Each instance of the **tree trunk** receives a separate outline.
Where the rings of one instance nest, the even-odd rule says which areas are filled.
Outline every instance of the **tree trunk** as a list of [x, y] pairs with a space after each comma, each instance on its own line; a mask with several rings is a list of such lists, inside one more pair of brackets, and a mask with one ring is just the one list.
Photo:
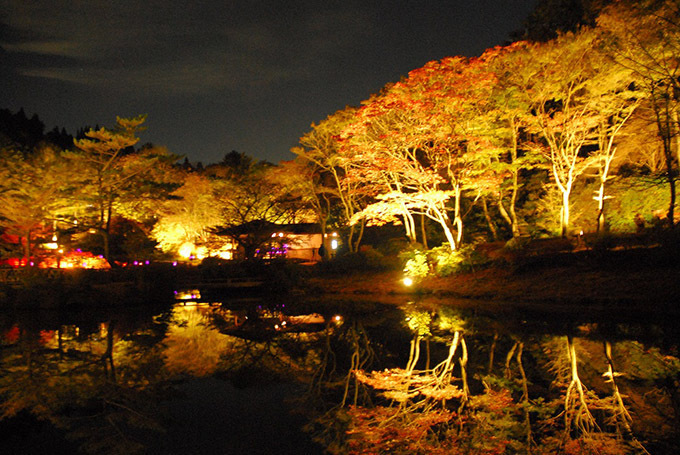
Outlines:
[[485, 196], [482, 196], [482, 202], [483, 212], [494, 241], [498, 241], [498, 234], [497, 229], [491, 217], [488, 209], [488, 205]]
[[363, 235], [365, 227], [365, 220], [361, 219], [359, 232], [357, 236], [356, 240], [352, 246], [351, 245], [350, 249], [352, 252], [358, 252]]
[[565, 188], [562, 192], [562, 205], [560, 221], [561, 221], [561, 238], [567, 238], [569, 230], [570, 220], [570, 188]]
[[403, 214], [402, 214], [404, 226], [406, 231], [406, 235], [409, 240], [410, 244], [415, 244], [417, 241], [417, 236], [415, 224], [415, 220], [409, 211], [403, 206]]
[[422, 242], [424, 249], [427, 250], [429, 249], [426, 228], [426, 217], [423, 215], [421, 215], [420, 218]]

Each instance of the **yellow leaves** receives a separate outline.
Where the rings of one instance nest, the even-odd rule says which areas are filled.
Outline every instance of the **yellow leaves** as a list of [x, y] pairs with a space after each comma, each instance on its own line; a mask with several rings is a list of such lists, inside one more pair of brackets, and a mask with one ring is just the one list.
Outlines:
[[432, 319], [432, 315], [427, 311], [421, 311], [415, 310], [407, 312], [406, 319], [407, 324], [410, 330], [417, 334], [419, 336], [426, 336], [431, 335], [430, 326]]
[[218, 367], [221, 357], [230, 350], [230, 346], [233, 345], [233, 338], [222, 334], [213, 327], [208, 324], [204, 316], [193, 307], [176, 307], [173, 311], [174, 324], [169, 327], [164, 343], [166, 348], [164, 352], [165, 365], [169, 372], [175, 374], [189, 374], [200, 377], [213, 373]]

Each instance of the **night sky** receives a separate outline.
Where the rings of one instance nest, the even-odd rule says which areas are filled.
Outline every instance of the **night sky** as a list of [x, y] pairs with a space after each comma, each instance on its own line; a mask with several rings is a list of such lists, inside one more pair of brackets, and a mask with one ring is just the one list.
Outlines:
[[509, 41], [509, 32], [518, 28], [536, 0], [362, 1], [294, 1], [62, 0], [0, 0], [0, 107], [16, 111], [23, 106], [28, 116], [37, 113], [49, 129], [56, 125], [73, 134], [82, 126], [112, 126], [116, 116], [149, 115], [141, 142], [167, 146], [171, 152], [205, 164], [219, 161], [232, 149], [273, 163], [294, 158], [290, 150], [311, 125], [347, 105], [357, 105], [384, 86], [429, 61], [453, 55], [478, 56], [484, 49]]

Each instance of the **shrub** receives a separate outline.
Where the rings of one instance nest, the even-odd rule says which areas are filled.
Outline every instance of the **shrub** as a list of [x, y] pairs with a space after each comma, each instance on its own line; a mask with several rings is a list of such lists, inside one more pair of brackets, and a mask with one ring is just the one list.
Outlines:
[[425, 253], [419, 251], [411, 258], [407, 260], [404, 267], [404, 271], [406, 275], [412, 278], [416, 278], [421, 279], [425, 277], [429, 274], [430, 269], [429, 265], [427, 261], [427, 257]]
[[430, 267], [428, 263], [427, 253], [422, 249], [421, 245], [415, 244], [410, 244], [407, 249], [399, 253], [399, 259], [401, 264], [403, 264], [403, 270], [407, 276], [417, 279], [421, 279], [428, 275], [430, 271]]
[[349, 273], [361, 271], [367, 271], [384, 270], [389, 267], [389, 263], [381, 253], [375, 250], [371, 249], [365, 251], [354, 253], [348, 253], [340, 254], [334, 258], [317, 264], [321, 272], [330, 273]]
[[437, 275], [443, 277], [449, 276], [455, 273], [470, 271], [477, 267], [489, 261], [475, 251], [475, 245], [464, 245], [453, 251], [452, 252], [446, 244], [431, 250], [429, 255], [434, 266], [434, 269]]

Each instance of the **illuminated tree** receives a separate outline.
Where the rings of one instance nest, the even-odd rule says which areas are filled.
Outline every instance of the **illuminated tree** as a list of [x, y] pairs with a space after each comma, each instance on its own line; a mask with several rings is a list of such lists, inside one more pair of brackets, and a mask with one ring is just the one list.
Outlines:
[[117, 118], [116, 127], [110, 129], [88, 130], [85, 138], [74, 141], [80, 152], [73, 154], [73, 159], [77, 163], [81, 178], [82, 190], [78, 198], [79, 206], [73, 207], [80, 227], [96, 230], [102, 236], [104, 255], [108, 260], [110, 256], [109, 240], [112, 228], [112, 222], [116, 214], [124, 214], [131, 216], [135, 213], [144, 216], [149, 214], [146, 210], [134, 210], [140, 207], [140, 202], [149, 202], [165, 192], [154, 183], [154, 176], [162, 175], [161, 165], [174, 161], [175, 157], [169, 156], [164, 149], [147, 147], [135, 152], [132, 148], [139, 140], [135, 135], [141, 128], [146, 116], [142, 115], [135, 118]]
[[245, 258], [250, 259], [257, 256], [258, 249], [263, 254], [263, 249], [271, 240], [271, 235], [274, 225], [297, 222], [300, 218], [300, 207], [296, 205], [282, 183], [278, 181], [276, 167], [266, 162], [254, 162], [249, 157], [243, 156], [244, 161], [227, 165], [223, 164], [211, 166], [206, 169], [206, 173], [216, 179], [218, 188], [217, 196], [222, 220], [220, 226], [215, 229], [216, 233], [229, 237], [245, 249]]
[[497, 160], [493, 165], [503, 177], [503, 182], [498, 187], [494, 199], [501, 217], [509, 227], [513, 237], [520, 236], [520, 220], [517, 213], [517, 204], [522, 186], [521, 175], [523, 171], [533, 169], [540, 161], [540, 156], [524, 144], [527, 140], [525, 115], [530, 109], [528, 101], [520, 94], [523, 87], [520, 79], [515, 78], [517, 71], [517, 64], [514, 59], [515, 55], [520, 55], [528, 45], [522, 41], [512, 45], [487, 51], [482, 58], [488, 62], [488, 70], [494, 73], [497, 82], [494, 86], [488, 101], [490, 105], [487, 113], [489, 125], [485, 132], [491, 142], [500, 149]]
[[28, 155], [20, 153], [5, 152], [0, 155], [0, 225], [6, 228], [8, 233], [15, 234], [25, 239], [23, 253], [28, 266], [32, 252], [33, 236], [38, 232], [50, 231], [52, 222], [68, 207], [68, 198], [73, 191], [73, 180], [70, 176], [69, 163], [57, 152], [51, 148], [42, 148]]
[[638, 90], [644, 94], [648, 103], [651, 120], [656, 124], [658, 136], [661, 140], [665, 166], [665, 171], [670, 191], [670, 200], [667, 217], [669, 223], [673, 226], [676, 200], [676, 184], [680, 159], [680, 117], [678, 113], [680, 98], [678, 94], [680, 90], [680, 26], [677, 20], [680, 10], [680, 5], [673, 0], [666, 1], [618, 2], [606, 9], [598, 19], [598, 25], [604, 36], [608, 51], [615, 62], [633, 73]]
[[597, 232], [603, 232], [605, 221], [605, 200], [609, 198], [605, 190], [622, 132], [624, 127], [641, 104], [640, 94], [630, 89], [632, 78], [630, 72], [623, 68], [612, 64], [608, 57], [601, 52], [597, 52], [590, 58], [595, 71], [588, 83], [588, 90], [597, 114], [596, 140], [597, 148], [591, 155], [592, 160], [599, 183], [599, 187], [594, 198], [598, 202], [597, 219]]
[[158, 214], [158, 220], [153, 229], [152, 234], [163, 251], [177, 251], [181, 245], [187, 242], [195, 244], [207, 241], [211, 234], [211, 229], [221, 224], [223, 220], [218, 195], [220, 191], [218, 184], [214, 180], [199, 174], [193, 173], [186, 176], [181, 187], [174, 191], [163, 205]]
[[555, 183], [561, 194], [562, 204], [560, 215], [561, 236], [566, 237], [570, 224], [570, 197], [575, 181], [591, 164], [583, 148], [591, 142], [598, 125], [598, 107], [588, 89], [588, 85], [594, 73], [591, 57], [594, 37], [592, 33], [581, 33], [577, 35], [567, 34], [547, 43], [531, 45], [516, 56], [518, 71], [515, 80], [530, 108], [525, 117], [529, 130], [540, 137], [533, 147], [544, 156], [548, 163]]
[[493, 75], [483, 69], [485, 64], [483, 60], [458, 57], [430, 62], [422, 68], [412, 71], [405, 80], [387, 87], [382, 94], [372, 98], [358, 111], [356, 120], [347, 126], [343, 134], [343, 158], [350, 168], [346, 180], [358, 182], [377, 202], [354, 217], [366, 216], [382, 223], [401, 218], [409, 238], [415, 239], [414, 215], [424, 215], [439, 224], [451, 249], [455, 249], [462, 240], [463, 228], [461, 201], [464, 191], [472, 191], [475, 197], [488, 188], [499, 184], [498, 175], [487, 165], [499, 151], [481, 134], [485, 127], [477, 118], [486, 111], [486, 100], [494, 81]]
[[364, 199], [365, 195], [360, 189], [357, 182], [346, 178], [351, 162], [340, 158], [339, 152], [340, 144], [338, 138], [347, 125], [354, 120], [357, 109], [348, 106], [344, 109], [336, 112], [317, 124], [312, 124], [312, 130], [300, 138], [300, 147], [295, 147], [291, 151], [304, 161], [308, 163], [316, 169], [313, 175], [318, 177], [320, 185], [317, 192], [323, 199], [331, 197], [340, 202], [345, 223], [349, 224], [349, 229], [347, 235], [347, 244], [350, 251], [357, 252], [363, 234], [364, 224], [362, 219], [357, 233], [355, 223], [350, 222], [355, 214], [365, 207]]

